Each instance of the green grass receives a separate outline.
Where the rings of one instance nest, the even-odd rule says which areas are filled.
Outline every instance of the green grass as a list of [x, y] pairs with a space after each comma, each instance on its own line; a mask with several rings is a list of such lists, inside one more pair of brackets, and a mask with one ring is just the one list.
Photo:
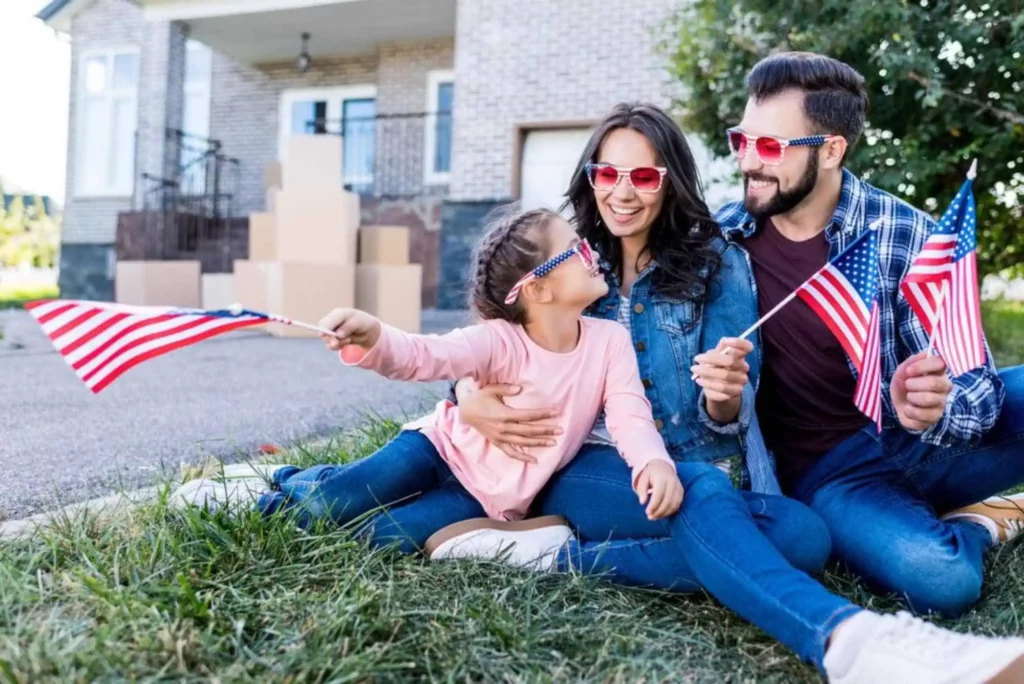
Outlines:
[[[170, 509], [165, 496], [156, 503], [135, 507], [105, 521], [80, 516], [24, 541], [0, 544], [0, 681], [288, 681], [349, 682], [426, 680], [530, 682], [567, 681], [820, 682], [815, 672], [778, 644], [707, 597], [621, 589], [595, 578], [527, 573], [487, 563], [432, 563], [386, 551], [369, 551], [346, 530], [323, 527], [301, 533], [282, 520], [261, 521], [255, 514], [238, 517]], [[988, 561], [988, 577], [982, 602], [961, 621], [945, 625], [984, 634], [1018, 634], [1024, 631], [1024, 545], [1015, 543], [999, 549]], [[398, 431], [394, 422], [374, 420], [359, 432], [271, 459], [306, 464], [346, 461], [369, 453]], [[1024, 363], [1021, 336], [1024, 309], [999, 304], [986, 308], [986, 320], [1000, 364]], [[858, 603], [886, 612], [902, 607], [893, 597], [875, 595], [846, 573], [833, 568], [821, 578], [825, 585]]]
[[55, 298], [59, 296], [59, 289], [55, 286], [32, 286], [17, 284], [0, 284], [0, 309], [21, 307], [28, 302], [41, 299]]
[[983, 304], [983, 321], [987, 338], [993, 351], [994, 356], [999, 367], [1003, 367], [1024, 364], [1024, 304], [998, 300]]

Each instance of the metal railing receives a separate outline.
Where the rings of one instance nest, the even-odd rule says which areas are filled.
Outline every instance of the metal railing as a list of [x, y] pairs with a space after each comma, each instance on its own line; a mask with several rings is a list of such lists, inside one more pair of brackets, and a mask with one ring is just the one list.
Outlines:
[[141, 222], [132, 222], [130, 229], [142, 233], [137, 239], [145, 243], [146, 259], [201, 259], [204, 272], [231, 272], [233, 256], [232, 242], [237, 240], [234, 217], [240, 181], [240, 165], [238, 160], [223, 154], [221, 142], [197, 137], [176, 129], [167, 129], [165, 135], [168, 175], [163, 177], [142, 173]]
[[333, 134], [342, 136], [343, 156], [343, 184], [346, 189], [362, 194], [386, 199], [415, 197], [438, 193], [438, 188], [446, 184], [446, 176], [451, 170], [452, 112], [412, 112], [347, 117], [340, 119], [311, 119], [305, 123], [305, 132], [312, 134]]

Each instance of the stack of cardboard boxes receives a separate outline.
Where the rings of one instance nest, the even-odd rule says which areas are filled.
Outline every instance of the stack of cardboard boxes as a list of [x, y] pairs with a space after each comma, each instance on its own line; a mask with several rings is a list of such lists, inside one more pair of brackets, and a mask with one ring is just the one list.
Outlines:
[[[337, 136], [318, 136], [295, 136], [290, 139], [283, 165], [272, 164], [265, 170], [268, 212], [250, 215], [249, 259], [234, 261], [234, 297], [246, 308], [277, 314], [314, 324], [334, 307], [359, 307], [382, 318], [385, 322], [411, 332], [419, 332], [421, 266], [408, 264], [408, 231], [404, 228], [366, 228], [359, 241], [360, 196], [342, 189], [342, 139]], [[293, 326], [270, 325], [268, 331], [279, 336], [306, 336], [315, 334]], [[366, 264], [357, 266], [357, 248], [361, 242], [364, 253]]]
[[385, 323], [407, 332], [419, 332], [421, 323], [422, 265], [409, 263], [410, 230], [405, 227], [371, 227], [360, 229], [359, 248], [359, 264], [356, 268], [356, 307], [377, 316]]

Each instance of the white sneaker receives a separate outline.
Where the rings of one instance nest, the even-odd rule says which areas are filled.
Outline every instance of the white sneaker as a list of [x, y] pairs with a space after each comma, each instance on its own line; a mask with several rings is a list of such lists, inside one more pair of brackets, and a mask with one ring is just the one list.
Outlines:
[[225, 466], [221, 472], [212, 476], [189, 481], [181, 486], [172, 494], [170, 504], [178, 508], [193, 506], [208, 508], [212, 512], [220, 508], [226, 507], [232, 512], [252, 508], [262, 493], [268, 491], [271, 474], [282, 465], [240, 463]]
[[1024, 493], [1011, 495], [991, 497], [981, 502], [955, 510], [942, 516], [942, 520], [947, 521], [963, 520], [976, 523], [986, 528], [991, 535], [993, 545], [1007, 542], [1019, 536], [1024, 530]]
[[446, 560], [464, 558], [501, 561], [514, 566], [543, 571], [550, 570], [554, 567], [559, 549], [575, 538], [566, 520], [558, 516], [544, 516], [536, 518], [512, 522], [494, 520], [486, 518], [468, 520], [445, 527], [426, 540], [425, 551], [431, 560]]
[[901, 684], [1007, 684], [1024, 682], [1024, 639], [983, 637], [953, 632], [933, 625], [904, 612], [893, 615], [881, 615], [864, 611], [855, 616], [837, 632], [825, 658], [826, 673], [831, 684], [875, 684], [891, 682]]

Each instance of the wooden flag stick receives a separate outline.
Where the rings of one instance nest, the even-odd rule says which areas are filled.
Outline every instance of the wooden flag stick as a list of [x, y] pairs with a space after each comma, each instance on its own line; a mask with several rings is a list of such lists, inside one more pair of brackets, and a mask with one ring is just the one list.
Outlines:
[[[933, 324], [926, 353], [926, 356], [932, 356], [934, 352], [934, 347], [938, 329], [942, 322], [944, 317], [944, 303], [951, 276], [950, 272], [950, 278], [943, 279], [942, 286], [937, 304], [937, 311]], [[977, 175], [977, 160], [975, 157], [967, 173], [967, 179], [973, 181]], [[959, 231], [957, 234], [957, 242], [959, 238]], [[954, 250], [956, 244], [954, 242]]]

